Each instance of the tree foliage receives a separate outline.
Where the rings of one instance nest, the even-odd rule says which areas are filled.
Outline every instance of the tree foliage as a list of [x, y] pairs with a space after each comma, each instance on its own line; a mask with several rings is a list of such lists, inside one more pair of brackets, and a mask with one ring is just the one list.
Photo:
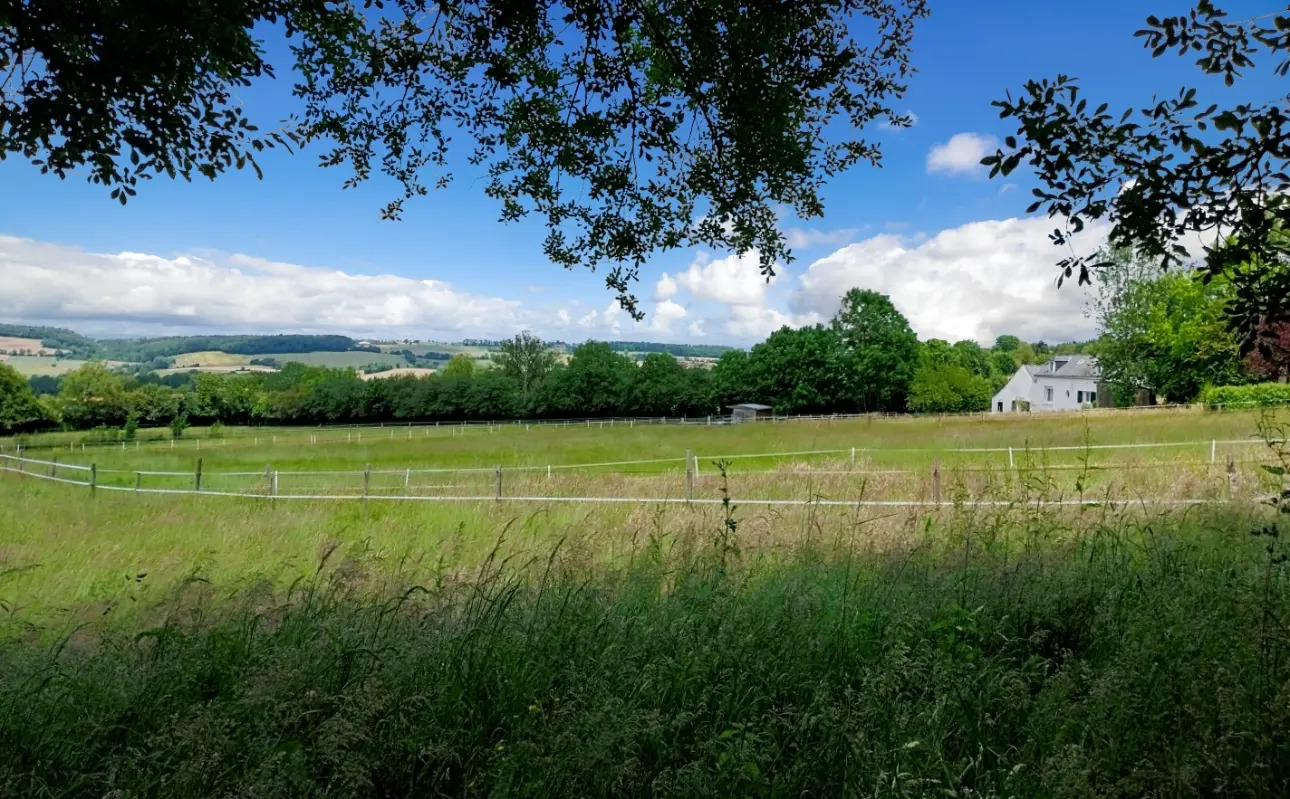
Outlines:
[[492, 358], [502, 373], [519, 383], [521, 392], [526, 395], [536, 387], [558, 362], [558, 355], [545, 342], [525, 331], [511, 338], [500, 342], [498, 346], [499, 353]]
[[908, 404], [909, 410], [916, 413], [950, 413], [983, 411], [988, 409], [994, 390], [989, 380], [974, 374], [965, 368], [949, 363], [926, 363], [917, 370], [911, 383]]
[[8, 434], [37, 428], [46, 421], [46, 414], [27, 380], [14, 369], [6, 364], [0, 363], [0, 432]]
[[[1060, 74], [1054, 79], [1030, 80], [1019, 94], [995, 103], [1003, 118], [1017, 121], [1017, 135], [1007, 137], [1003, 148], [984, 160], [993, 175], [1007, 176], [1024, 161], [1039, 178], [1029, 213], [1043, 209], [1059, 222], [1051, 237], [1062, 248], [1092, 220], [1110, 222], [1110, 241], [1115, 248], [1129, 248], [1161, 267], [1181, 267], [1203, 254], [1206, 278], [1226, 278], [1232, 289], [1226, 308], [1229, 323], [1240, 332], [1245, 349], [1253, 348], [1262, 325], [1290, 320], [1290, 271], [1284, 267], [1290, 246], [1282, 231], [1290, 228], [1287, 163], [1290, 158], [1290, 117], [1282, 97], [1243, 97], [1233, 102], [1207, 104], [1193, 86], [1138, 110], [1130, 108], [1119, 114], [1081, 95], [1078, 79]], [[1186, 16], [1150, 17], [1137, 35], [1154, 58], [1171, 51], [1194, 60], [1201, 74], [1219, 76], [1231, 88], [1264, 58], [1283, 59], [1273, 68], [1278, 78], [1290, 71], [1290, 13], [1268, 13], [1231, 21], [1211, 0], [1199, 0]], [[1091, 270], [1109, 263], [1096, 255], [1087, 259], [1072, 252], [1059, 263], [1061, 277], [1091, 282]], [[1203, 253], [1196, 253], [1186, 240], [1199, 235], [1206, 241]]]
[[[499, 203], [504, 222], [536, 214], [548, 224], [545, 254], [558, 265], [609, 266], [606, 282], [635, 314], [629, 283], [652, 252], [697, 244], [757, 253], [766, 272], [789, 255], [776, 221], [783, 206], [809, 218], [822, 213], [821, 187], [829, 177], [858, 163], [879, 163], [879, 146], [861, 133], [870, 123], [910, 124], [893, 106], [905, 92], [914, 26], [927, 12], [925, 0], [810, 0], [791, 4], [701, 0], [651, 2], [476, 0], [444, 3], [410, 0], [358, 4], [281, 0], [250, 0], [238, 3], [199, 2], [168, 10], [140, 3], [16, 3], [0, 12], [0, 74], [13, 73], [0, 87], [0, 155], [19, 154], [60, 177], [82, 169], [124, 203], [149, 176], [210, 177], [248, 165], [260, 172], [254, 156], [266, 147], [315, 142], [324, 147], [321, 164], [348, 169], [347, 188], [382, 173], [400, 188], [382, 214], [398, 218], [406, 201], [452, 181], [454, 163], [481, 175], [485, 193]], [[237, 99], [238, 90], [275, 74], [259, 35], [284, 35], [294, 57], [291, 67], [299, 112], [284, 128], [261, 135]]]
[[1245, 382], [1245, 372], [1236, 338], [1227, 325], [1223, 310], [1230, 297], [1230, 285], [1222, 278], [1207, 282], [1186, 271], [1160, 275], [1151, 265], [1123, 251], [1106, 256], [1107, 265], [1099, 273], [1099, 294], [1094, 307], [1101, 333], [1098, 350], [1100, 373], [1122, 395], [1144, 387], [1173, 401], [1190, 401], [1206, 386]]
[[840, 309], [832, 321], [832, 328], [847, 351], [854, 371], [854, 386], [861, 409], [865, 411], [903, 411], [914, 371], [918, 368], [919, 354], [918, 340], [907, 320], [895, 307], [888, 296], [867, 290], [851, 289], [844, 295]]

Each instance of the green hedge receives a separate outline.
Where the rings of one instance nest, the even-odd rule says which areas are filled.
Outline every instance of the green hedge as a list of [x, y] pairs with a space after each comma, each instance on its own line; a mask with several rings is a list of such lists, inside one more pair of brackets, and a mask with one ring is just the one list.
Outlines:
[[1261, 383], [1252, 385], [1208, 387], [1203, 391], [1200, 398], [1203, 403], [1210, 407], [1221, 406], [1227, 408], [1251, 408], [1290, 404], [1290, 383]]

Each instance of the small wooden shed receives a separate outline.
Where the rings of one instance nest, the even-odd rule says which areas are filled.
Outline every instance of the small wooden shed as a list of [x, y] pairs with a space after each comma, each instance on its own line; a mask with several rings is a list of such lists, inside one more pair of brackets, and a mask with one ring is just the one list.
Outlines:
[[752, 403], [742, 403], [730, 406], [732, 423], [751, 422], [773, 418], [773, 408], [767, 405]]

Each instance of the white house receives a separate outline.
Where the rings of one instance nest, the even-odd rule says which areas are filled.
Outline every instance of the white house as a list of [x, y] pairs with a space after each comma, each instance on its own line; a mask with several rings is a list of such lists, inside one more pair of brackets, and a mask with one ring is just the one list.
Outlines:
[[1063, 411], [1097, 406], [1100, 375], [1096, 359], [1092, 355], [1059, 355], [1043, 365], [1023, 365], [1002, 389], [992, 398], [991, 413], [1003, 413], [1019, 411]]

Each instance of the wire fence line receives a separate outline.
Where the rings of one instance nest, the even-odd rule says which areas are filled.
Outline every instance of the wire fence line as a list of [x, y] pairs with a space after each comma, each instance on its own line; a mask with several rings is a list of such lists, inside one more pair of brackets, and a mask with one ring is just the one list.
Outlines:
[[[306, 442], [310, 445], [374, 442], [432, 436], [433, 431], [449, 430], [450, 436], [464, 435], [469, 431], [482, 429], [491, 433], [508, 429], [557, 428], [614, 428], [642, 426], [709, 426], [751, 423], [770, 424], [880, 420], [891, 422], [933, 419], [964, 420], [969, 419], [1009, 421], [1019, 414], [984, 411], [928, 414], [894, 413], [812, 414], [785, 415], [749, 420], [736, 420], [727, 414], [692, 417], [619, 417], [474, 421], [435, 421], [381, 422], [334, 425], [233, 428], [217, 436], [194, 436], [124, 440], [20, 443], [20, 438], [0, 441], [0, 454], [17, 449], [17, 454], [35, 449], [82, 451], [105, 448], [140, 449], [151, 448], [166, 449], [226, 447], [231, 440], [243, 445], [277, 445], [280, 439], [294, 443]], [[1171, 404], [1114, 408], [1094, 408], [1039, 413], [1044, 417], [1133, 415], [1142, 413], [1193, 412], [1206, 409], [1200, 404]], [[1213, 413], [1255, 410], [1218, 405], [1207, 409]]]
[[552, 496], [509, 495], [450, 495], [310, 494], [131, 487], [106, 484], [55, 477], [6, 465], [0, 466], [0, 471], [51, 482], [89, 488], [92, 493], [97, 490], [136, 494], [197, 496], [249, 499], [272, 502], [280, 501], [361, 501], [365, 504], [369, 501], [484, 503], [687, 505], [721, 505], [727, 503], [743, 506], [881, 507], [928, 508], [961, 507], [992, 507], [1007, 508], [1028, 506], [1049, 507], [1123, 507], [1127, 506], [1190, 507], [1231, 503], [1233, 499], [1187, 498], [1137, 498], [1118, 499], [1102, 498], [1056, 499], [1040, 497], [1014, 500], [992, 499], [831, 499], [820, 497], [804, 499], [786, 499], [698, 497]]
[[[706, 455], [692, 452], [688, 456], [579, 463], [443, 467], [411, 467], [317, 470], [205, 471], [207, 477], [257, 477], [272, 471], [282, 476], [324, 476], [455, 474], [490, 474], [503, 467], [507, 472], [547, 472], [677, 464], [686, 466], [689, 459], [697, 473], [700, 463], [732, 462], [739, 460], [774, 459], [849, 454], [851, 463], [855, 465], [858, 455], [895, 454], [949, 455], [956, 454], [1008, 454], [1009, 468], [1015, 468], [1016, 455], [1032, 457], [1046, 452], [1113, 451], [1142, 449], [1191, 448], [1208, 447], [1210, 464], [1217, 464], [1218, 447], [1251, 447], [1284, 442], [1250, 438], [1155, 442], [1040, 446], [954, 447], [861, 447]], [[1083, 468], [1105, 470], [1136, 468], [1170, 468], [1180, 465], [1202, 465], [1204, 461], [1179, 462], [1175, 460], [1156, 464], [1043, 464], [1035, 467], [1055, 470]], [[15, 455], [0, 453], [0, 458], [59, 469], [89, 470], [92, 466], [73, 462], [25, 457], [20, 452]], [[194, 471], [98, 468], [98, 473], [177, 477], [192, 476]], [[887, 469], [866, 471], [853, 469], [832, 473], [845, 474], [892, 474], [909, 473], [914, 470]], [[799, 470], [803, 473], [825, 474], [824, 470]], [[959, 471], [971, 471], [973, 467], [960, 467]]]

